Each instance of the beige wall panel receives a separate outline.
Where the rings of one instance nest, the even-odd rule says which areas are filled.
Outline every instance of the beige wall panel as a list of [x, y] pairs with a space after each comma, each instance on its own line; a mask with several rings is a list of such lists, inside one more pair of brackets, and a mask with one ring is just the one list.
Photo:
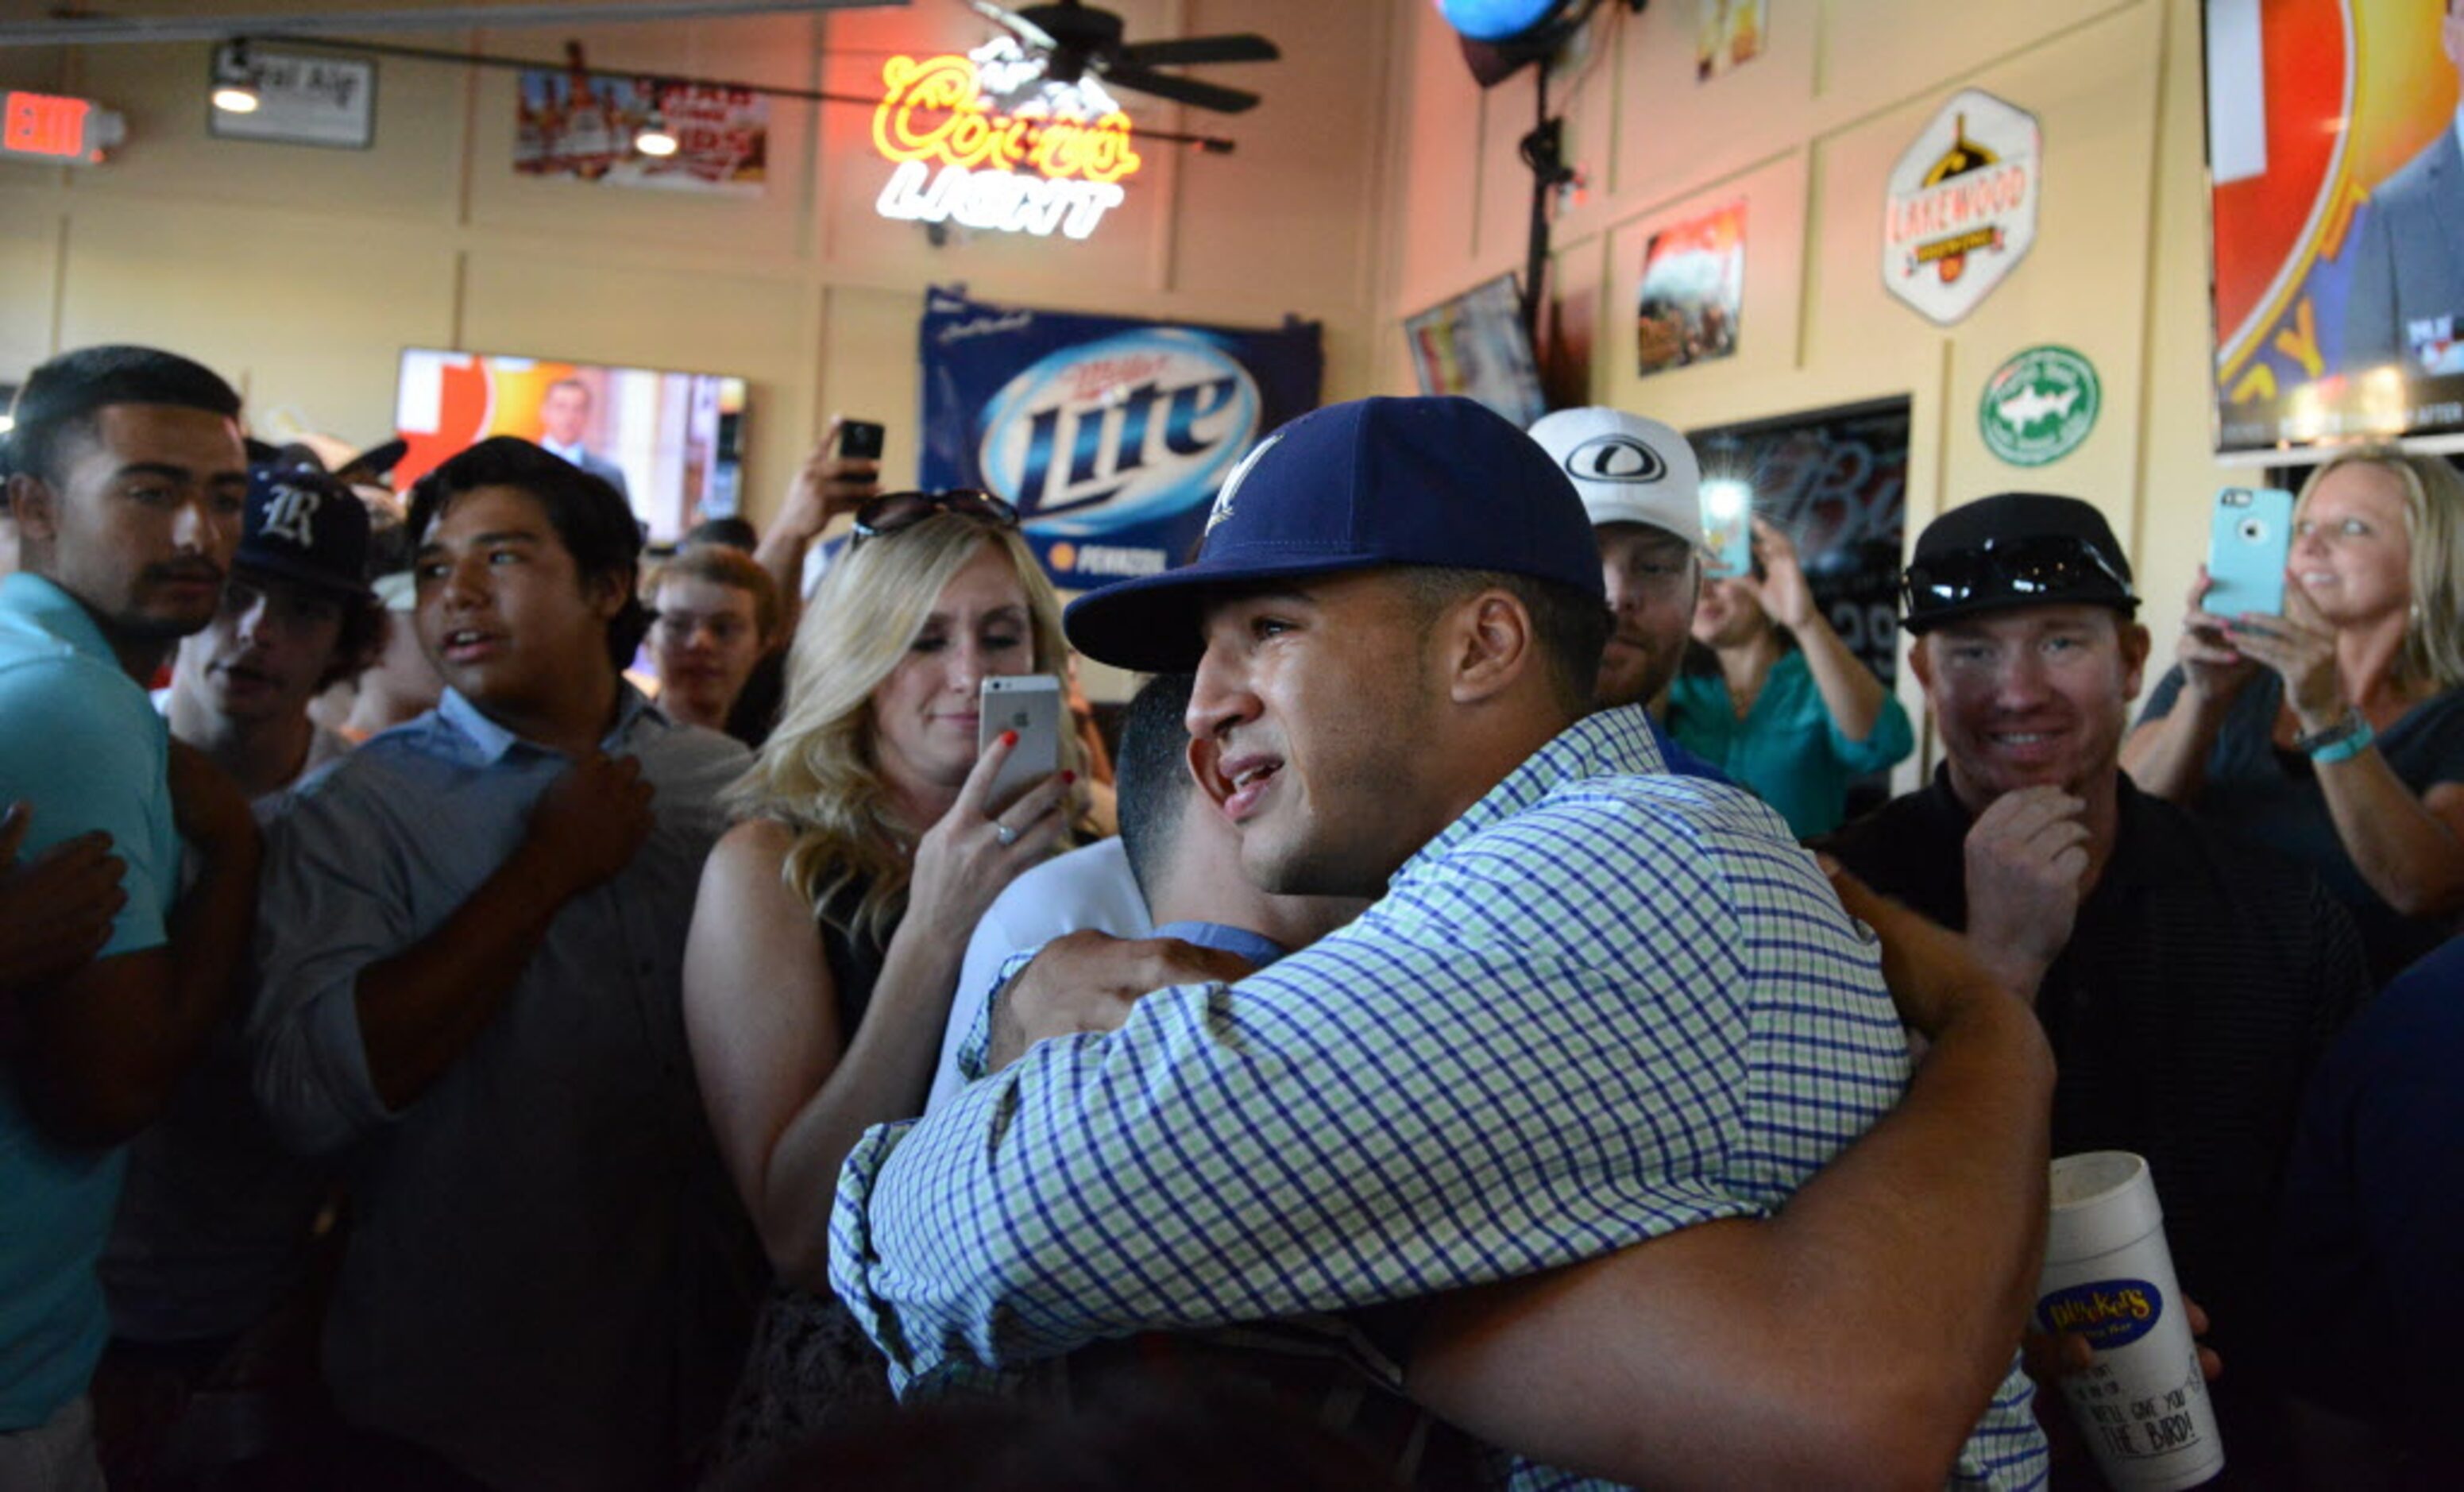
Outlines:
[[1823, 0], [1823, 49], [1819, 80], [1821, 96], [1836, 120], [1841, 110], [1859, 112], [1893, 102], [1950, 76], [1967, 73], [2042, 44], [2087, 21], [2118, 11], [2155, 7], [2162, 0]]
[[[119, 45], [89, 48], [79, 55], [80, 92], [126, 115], [129, 140], [105, 166], [77, 173], [71, 183], [74, 193], [121, 198], [179, 198], [287, 207], [382, 220], [449, 221], [455, 207], [461, 162], [464, 68], [398, 59], [377, 61], [373, 144], [365, 151], [222, 139], [209, 133], [209, 46], [198, 45]], [[420, 35], [400, 38], [411, 44], [453, 46], [455, 38]]]
[[61, 248], [59, 217], [47, 207], [13, 201], [0, 193], [0, 380], [15, 382], [55, 351], [52, 341]]
[[[1825, 380], [1798, 368], [1799, 277], [1806, 233], [1806, 161], [1801, 153], [1716, 185], [1665, 208], [1619, 227], [1610, 237], [1603, 329], [1594, 363], [1593, 386], [1604, 403], [1654, 415], [1683, 428], [1778, 413], [1843, 399], [1812, 390]], [[1643, 259], [1650, 236], [1664, 228], [1739, 201], [1746, 203], [1746, 289], [1740, 304], [1738, 350], [1731, 357], [1644, 376], [1638, 371], [1635, 316]], [[1858, 400], [1904, 391], [1894, 384], [1844, 396]], [[1845, 372], [1852, 384], [1866, 371], [1860, 361]]]
[[[478, 74], [471, 127], [469, 219], [476, 227], [589, 241], [595, 252], [624, 252], [638, 246], [721, 247], [731, 254], [793, 255], [805, 244], [813, 105], [791, 99], [770, 99], [768, 180], [761, 195], [747, 196], [624, 187], [518, 175], [513, 167], [519, 74], [493, 67]], [[667, 71], [803, 89], [812, 87], [816, 28], [810, 17], [787, 15], [721, 21], [602, 28], [580, 33], [591, 67], [649, 73]], [[479, 46], [490, 55], [560, 58], [562, 34], [546, 29], [480, 33]]]
[[1700, 11], [1694, 3], [1654, 6], [1641, 16], [1628, 18], [1622, 32], [1623, 83], [1617, 117], [1615, 192], [1623, 199], [1656, 203], [1769, 158], [1775, 143], [1800, 138], [1811, 129], [1821, 17], [1819, 0], [1771, 0], [1771, 25], [1762, 54], [1718, 77], [1697, 81], [1696, 31]]
[[1397, 12], [1397, 65], [1406, 70], [1393, 95], [1400, 100], [1395, 127], [1409, 143], [1397, 166], [1390, 208], [1395, 256], [1391, 285], [1397, 310], [1405, 313], [1419, 309], [1469, 284], [1482, 143], [1482, 94], [1463, 63], [1455, 33], [1443, 24], [1433, 6], [1414, 0], [1392, 0]]
[[305, 426], [370, 445], [391, 434], [398, 349], [408, 344], [448, 345], [452, 329], [451, 257], [433, 245], [372, 233], [348, 220], [282, 211], [135, 200], [80, 202], [70, 229], [59, 341], [66, 348], [111, 341], [141, 341], [180, 351], [210, 365], [241, 387], [258, 419], [284, 409]]
[[1374, 146], [1379, 136], [1391, 15], [1384, 6], [1319, 0], [1217, 0], [1190, 7], [1189, 29], [1198, 35], [1254, 31], [1275, 40], [1285, 53], [1282, 61], [1194, 70], [1195, 77], [1261, 93], [1264, 102], [1248, 113], [1228, 117], [1187, 109], [1183, 128], [1234, 138], [1239, 147], [1232, 156], [1184, 155], [1179, 163], [1171, 285], [1185, 292], [1303, 286], [1323, 305], [1337, 295], [1354, 308], [1366, 309], [1368, 253], [1375, 207]]
[[[923, 296], [904, 291], [843, 288], [829, 292], [824, 313], [818, 404], [809, 432], [798, 445], [807, 445], [831, 413], [879, 422], [886, 427], [882, 481], [891, 489], [916, 485], [920, 456], [921, 393], [916, 346]], [[779, 492], [760, 494], [767, 505], [776, 503]]]
[[[2127, 522], [2137, 472], [2136, 404], [2140, 395], [2156, 94], [2155, 10], [2140, 7], [1978, 75], [1945, 80], [1936, 92], [1820, 143], [1817, 150], [1816, 271], [1810, 292], [1809, 363], [1817, 366], [1947, 340], [1952, 350], [1945, 495], [1952, 503], [2017, 485], [2078, 493]], [[1879, 274], [1884, 183], [1892, 164], [1948, 95], [1970, 83], [2037, 115], [2043, 134], [2044, 171], [2038, 233], [2031, 252], [1973, 313], [1952, 327], [1940, 328], [1887, 294]], [[2029, 471], [2005, 465], [1987, 450], [1977, 428], [1974, 404], [1990, 372], [2013, 351], [2047, 340], [2070, 344], [2097, 365], [2103, 386], [2104, 411], [2085, 446], [2050, 467]]]
[[458, 344], [461, 348], [742, 376], [751, 383], [746, 480], [755, 501], [775, 502], [762, 489], [786, 479], [804, 448], [812, 402], [814, 290], [793, 278], [586, 264], [517, 251], [472, 253], [465, 274], [464, 312]]

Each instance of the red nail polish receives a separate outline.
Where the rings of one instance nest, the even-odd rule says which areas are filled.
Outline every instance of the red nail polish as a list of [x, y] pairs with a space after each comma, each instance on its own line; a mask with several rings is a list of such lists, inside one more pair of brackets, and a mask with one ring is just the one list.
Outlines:
[[1018, 733], [1014, 730], [1004, 732], [1001, 739], [1002, 745], [1006, 748], [1015, 746], [1019, 738]]
[[1077, 779], [1076, 773], [1072, 770], [1065, 770], [1062, 774], [1062, 779], [1065, 785], [1073, 784]]

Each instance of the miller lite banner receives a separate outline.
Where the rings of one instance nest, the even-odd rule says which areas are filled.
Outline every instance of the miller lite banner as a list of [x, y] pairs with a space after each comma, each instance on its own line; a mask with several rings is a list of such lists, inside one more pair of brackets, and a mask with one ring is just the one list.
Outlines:
[[1318, 404], [1323, 371], [1321, 327], [1295, 318], [1273, 330], [1240, 330], [999, 306], [972, 301], [957, 290], [934, 289], [921, 326], [923, 444], [919, 476], [923, 488], [975, 487], [998, 494], [1019, 509], [1026, 537], [1058, 587], [1083, 590], [1129, 577], [1159, 573], [1182, 561], [1199, 538], [1217, 490], [1260, 438]]
[[2025, 257], [2036, 234], [2041, 180], [2041, 133], [2035, 116], [1980, 90], [1968, 89], [1950, 99], [1898, 160], [1888, 180], [1881, 272], [1887, 291], [1936, 323], [1948, 326], [1967, 317]]

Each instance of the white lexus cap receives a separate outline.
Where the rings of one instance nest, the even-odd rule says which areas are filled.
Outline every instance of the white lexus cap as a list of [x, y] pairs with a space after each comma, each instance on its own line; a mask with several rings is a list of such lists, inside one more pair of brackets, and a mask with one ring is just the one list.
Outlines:
[[1705, 547], [1699, 459], [1683, 435], [1662, 422], [1603, 406], [1588, 406], [1549, 413], [1529, 427], [1529, 434], [1547, 450], [1573, 481], [1595, 526], [1617, 522], [1637, 522], [1654, 526], [1683, 539], [1699, 551]]

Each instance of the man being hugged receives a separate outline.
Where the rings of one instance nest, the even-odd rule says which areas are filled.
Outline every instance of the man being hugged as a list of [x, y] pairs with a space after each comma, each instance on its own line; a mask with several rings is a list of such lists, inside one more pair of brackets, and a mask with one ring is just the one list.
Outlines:
[[923, 1122], [870, 1130], [843, 1174], [831, 1252], [834, 1284], [872, 1331], [905, 1393], [979, 1382], [1100, 1339], [1390, 1306], [1364, 1318], [1370, 1371], [1518, 1459], [1509, 1485], [1573, 1485], [1565, 1469], [1617, 1481], [2027, 1485], [2044, 1454], [2013, 1359], [2043, 1231], [2047, 1061], [2025, 1010], [1938, 937], [1914, 946], [1933, 1049], [1917, 1077], [1874, 951], [1778, 818], [1739, 789], [1666, 774], [1639, 706], [1591, 713], [1607, 618], [1598, 553], [1580, 500], [1541, 448], [1477, 404], [1372, 399], [1309, 414], [1269, 437], [1227, 481], [1193, 565], [1087, 596], [1070, 610], [1071, 640], [1095, 658], [1141, 670], [1196, 669], [1188, 727], [1216, 748], [1207, 792], [1239, 830], [1245, 872], [1270, 892], [1381, 898], [1352, 924], [1248, 978], [1143, 993], [1165, 947], [1074, 934], [1048, 948], [994, 1002], [992, 1074]]

